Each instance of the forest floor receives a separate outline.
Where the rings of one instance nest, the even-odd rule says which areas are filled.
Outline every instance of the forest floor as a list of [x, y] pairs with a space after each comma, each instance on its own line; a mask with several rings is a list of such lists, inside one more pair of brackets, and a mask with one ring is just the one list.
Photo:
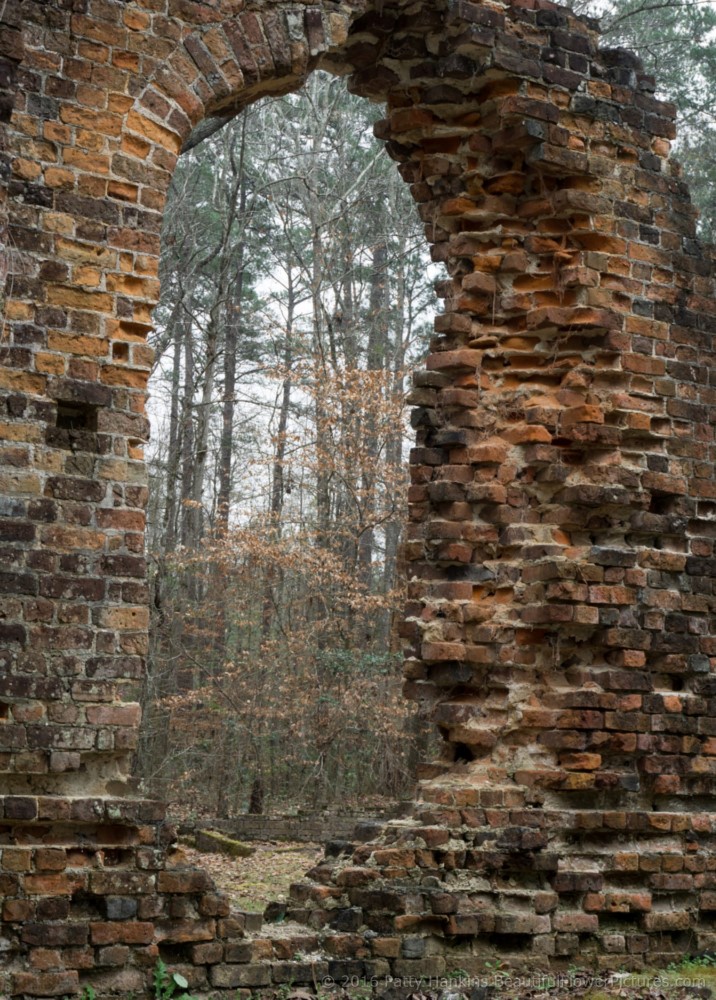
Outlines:
[[208, 871], [220, 889], [229, 896], [234, 906], [247, 912], [263, 912], [268, 903], [286, 900], [291, 883], [301, 880], [307, 871], [317, 863], [323, 855], [323, 846], [314, 843], [292, 842], [253, 842], [249, 844], [256, 849], [255, 854], [245, 858], [234, 858], [221, 854], [203, 853], [187, 846], [181, 845], [189, 862]]
[[[665, 970], [650, 970], [631, 975], [615, 970], [596, 974], [576, 969], [552, 976], [512, 974], [497, 962], [480, 977], [463, 977], [458, 969], [437, 990], [427, 985], [414, 992], [408, 1000], [573, 1000], [705, 1000], [716, 997], [716, 958], [707, 957], [691, 960], [687, 958]], [[224, 855], [203, 853], [183, 844], [182, 849], [188, 862], [208, 870], [220, 890], [226, 893], [237, 908], [252, 912], [263, 912], [268, 903], [286, 900], [290, 883], [301, 880], [306, 871], [323, 857], [323, 845], [305, 843], [251, 842], [256, 852], [248, 858], [232, 858]], [[366, 992], [340, 990], [323, 996], [319, 1000], [366, 1000]], [[296, 989], [281, 1000], [312, 1000], [307, 990]], [[386, 1000], [404, 1000], [389, 987], [377, 993]]]

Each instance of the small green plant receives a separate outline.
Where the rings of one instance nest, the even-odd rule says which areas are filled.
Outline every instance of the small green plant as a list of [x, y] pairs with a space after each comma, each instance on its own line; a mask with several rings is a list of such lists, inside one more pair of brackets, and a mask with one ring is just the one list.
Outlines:
[[667, 971], [679, 973], [706, 968], [712, 968], [716, 967], [716, 955], [712, 954], [705, 954], [697, 956], [686, 955], [678, 962], [672, 962], [667, 967]]
[[452, 980], [458, 980], [467, 979], [468, 975], [467, 971], [461, 968], [455, 968], [448, 974], [448, 978]]
[[197, 1000], [186, 992], [189, 984], [185, 977], [178, 973], [171, 973], [166, 965], [162, 960], [158, 958], [153, 974], [154, 1000]]
[[92, 987], [88, 985], [83, 989], [82, 993], [81, 1000], [96, 1000], [96, 992]]
[[349, 990], [349, 997], [353, 1000], [369, 1000], [373, 995], [372, 985], [363, 978], [360, 978], [356, 986]]

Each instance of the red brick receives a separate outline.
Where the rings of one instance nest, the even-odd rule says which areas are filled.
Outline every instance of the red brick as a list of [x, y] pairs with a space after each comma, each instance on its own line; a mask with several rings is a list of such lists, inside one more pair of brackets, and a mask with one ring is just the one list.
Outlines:
[[150, 944], [154, 936], [154, 924], [147, 922], [121, 921], [104, 923], [90, 923], [90, 931], [92, 943], [96, 945], [107, 945], [119, 943], [124, 944]]

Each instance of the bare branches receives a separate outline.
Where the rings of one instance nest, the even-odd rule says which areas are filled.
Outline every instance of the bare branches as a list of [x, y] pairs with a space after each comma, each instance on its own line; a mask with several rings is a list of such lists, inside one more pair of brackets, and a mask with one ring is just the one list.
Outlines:
[[176, 787], [199, 808], [241, 809], [258, 781], [267, 801], [302, 795], [315, 801], [401, 788], [412, 743], [390, 640], [392, 620], [403, 600], [396, 559], [407, 479], [403, 459], [403, 382], [431, 319], [431, 268], [414, 207], [392, 164], [371, 139], [374, 108], [348, 96], [341, 81], [314, 73], [304, 93], [257, 105], [180, 160], [165, 228], [154, 391], [156, 415], [168, 419], [170, 433], [157, 440], [151, 469], [158, 495], [152, 505], [151, 540], [156, 552], [158, 623], [153, 638], [151, 675], [145, 698], [147, 771], [169, 798]]

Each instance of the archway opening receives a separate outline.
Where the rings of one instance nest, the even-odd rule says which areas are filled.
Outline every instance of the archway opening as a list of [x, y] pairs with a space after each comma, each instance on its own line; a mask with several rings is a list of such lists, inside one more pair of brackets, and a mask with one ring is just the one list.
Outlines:
[[427, 729], [401, 696], [399, 623], [406, 599], [399, 555], [407, 504], [407, 432], [404, 406], [409, 373], [425, 354], [432, 329], [435, 272], [410, 191], [371, 134], [382, 109], [348, 93], [343, 79], [318, 70], [300, 92], [258, 102], [181, 156], [164, 213], [161, 266], [162, 298], [154, 315], [156, 360], [150, 387], [152, 431], [148, 533], [154, 618], [138, 766], [150, 790], [186, 811], [223, 818], [247, 811], [383, 806], [409, 796], [428, 741]]

